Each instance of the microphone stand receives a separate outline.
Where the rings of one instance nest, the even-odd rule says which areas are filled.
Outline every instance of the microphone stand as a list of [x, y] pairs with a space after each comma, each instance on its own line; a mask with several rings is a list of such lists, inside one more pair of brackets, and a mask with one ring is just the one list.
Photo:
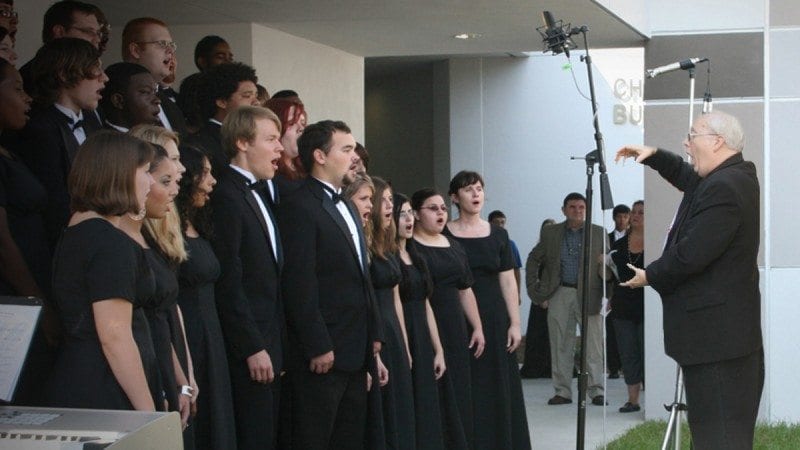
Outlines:
[[576, 446], [577, 450], [585, 449], [586, 399], [588, 378], [587, 361], [587, 348], [589, 301], [589, 284], [592, 276], [596, 276], [592, 268], [594, 260], [591, 254], [592, 244], [592, 214], [594, 165], [598, 164], [600, 175], [601, 204], [602, 210], [611, 210], [614, 205], [606, 169], [603, 136], [600, 130], [597, 103], [592, 70], [592, 62], [587, 38], [588, 26], [583, 26], [574, 28], [562, 27], [560, 20], [556, 28], [561, 34], [553, 34], [552, 29], [548, 24], [546, 32], [540, 31], [550, 51], [557, 54], [563, 51], [569, 57], [568, 49], [576, 47], [568, 37], [577, 34], [582, 34], [586, 53], [580, 59], [586, 64], [593, 116], [594, 135], [596, 147], [583, 157], [574, 157], [570, 159], [584, 159], [586, 163], [587, 184], [586, 189], [586, 219], [584, 223], [582, 272], [581, 313], [580, 366], [578, 384], [578, 409]]
[[588, 377], [587, 362], [587, 347], [590, 281], [592, 276], [596, 275], [592, 269], [594, 258], [592, 254], [592, 223], [593, 183], [594, 165], [598, 164], [600, 175], [601, 209], [608, 210], [613, 208], [613, 203], [608, 176], [606, 170], [603, 135], [600, 131], [597, 103], [593, 77], [591, 57], [589, 50], [587, 35], [588, 27], [582, 26], [569, 32], [570, 34], [581, 33], [583, 37], [585, 52], [580, 58], [586, 65], [587, 70], [593, 116], [594, 135], [596, 147], [585, 156], [587, 181], [586, 192], [586, 221], [584, 222], [583, 265], [581, 301], [581, 330], [580, 371], [578, 381], [578, 411], [576, 449], [581, 450], [585, 449], [586, 403]]
[[[664, 407], [670, 414], [662, 443], [661, 450], [667, 450], [672, 442], [673, 450], [680, 450], [681, 446], [681, 432], [682, 414], [689, 409], [684, 401], [685, 392], [682, 368], [677, 364], [677, 368], [674, 397], [673, 401], [670, 405], [665, 404]], [[695, 80], [695, 68], [688, 69], [689, 81], [689, 103], [688, 130], [691, 130], [694, 118]], [[687, 159], [691, 164], [691, 156], [687, 154]], [[710, 96], [710, 91], [705, 94]]]

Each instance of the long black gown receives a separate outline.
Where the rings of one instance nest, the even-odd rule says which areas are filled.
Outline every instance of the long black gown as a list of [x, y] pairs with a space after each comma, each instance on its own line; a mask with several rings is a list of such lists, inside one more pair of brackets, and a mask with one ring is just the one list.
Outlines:
[[192, 359], [195, 379], [200, 392], [197, 402], [197, 413], [193, 420], [195, 444], [195, 449], [236, 449], [235, 428], [230, 378], [226, 353], [214, 297], [214, 284], [220, 273], [219, 263], [209, 243], [201, 237], [185, 237], [189, 259], [180, 265], [178, 277], [179, 285], [178, 303], [182, 311], [187, 340]]
[[[144, 249], [145, 256], [154, 275], [156, 288], [154, 293], [147, 302], [145, 306], [145, 314], [149, 323], [159, 369], [161, 386], [169, 411], [180, 411], [178, 384], [173, 361], [173, 350], [184, 373], [188, 378], [188, 361], [186, 351], [186, 344], [183, 338], [183, 332], [177, 310], [177, 298], [179, 288], [176, 271], [159, 251], [155, 250], [155, 243], [150, 241], [151, 248]], [[194, 449], [194, 426], [189, 426], [183, 430], [183, 442], [185, 450]], [[162, 405], [155, 405], [158, 410]]]
[[[409, 346], [413, 361], [412, 374], [416, 431], [416, 450], [450, 450], [467, 448], [459, 418], [457, 405], [454, 398], [450, 397], [450, 406], [445, 404], [446, 399], [440, 394], [440, 390], [452, 393], [452, 385], [446, 371], [437, 383], [433, 367], [433, 363], [435, 354], [429, 327], [426, 306], [426, 286], [425, 277], [429, 276], [426, 270], [421, 270], [414, 265], [401, 263], [403, 278], [400, 291]], [[443, 422], [443, 416], [456, 416], [451, 422], [456, 424], [455, 431], [447, 428]]]
[[[471, 287], [473, 282], [466, 254], [459, 243], [449, 238], [450, 247], [430, 247], [414, 241], [415, 249], [426, 261], [434, 286], [430, 302], [436, 320], [447, 368], [446, 375], [451, 382], [444, 387], [451, 387], [458, 408], [457, 412], [462, 426], [464, 435], [471, 448], [473, 440], [473, 415], [472, 384], [470, 362], [473, 358], [472, 351], [468, 348], [470, 336], [466, 320], [459, 296], [459, 291]], [[443, 411], [443, 420], [447, 423], [452, 421], [454, 412]], [[446, 399], [449, 394], [446, 390], [440, 392]], [[445, 399], [445, 405], [451, 404]]]
[[400, 283], [401, 271], [396, 255], [389, 254], [386, 260], [374, 255], [371, 260], [370, 271], [378, 307], [383, 321], [385, 341], [381, 351], [381, 358], [390, 375], [388, 384], [381, 388], [383, 416], [386, 444], [387, 449], [415, 449], [415, 427], [412, 378], [403, 333], [395, 308], [393, 290]]
[[[19, 380], [13, 400], [15, 404], [31, 406], [41, 406], [42, 387], [45, 383], [55, 361], [56, 349], [50, 346], [45, 339], [44, 326], [57, 323], [57, 320], [46, 320], [54, 316], [50, 292], [50, 276], [52, 260], [44, 226], [43, 212], [47, 205], [47, 192], [41, 184], [22, 162], [12, 153], [4, 155], [0, 148], [0, 208], [5, 209], [8, 228], [10, 233], [37, 285], [45, 295], [45, 305], [40, 323], [33, 337], [27, 359]], [[16, 296], [24, 294], [16, 291], [8, 281], [0, 277], [0, 295]]]
[[[170, 311], [176, 304], [178, 291], [178, 283], [175, 274], [159, 253], [151, 248], [146, 248], [144, 252], [148, 263], [154, 275], [155, 283], [155, 289], [153, 294], [147, 301], [145, 308], [145, 313], [149, 323], [159, 369], [161, 386], [168, 404], [168, 409], [172, 411], [179, 411], [178, 393], [172, 354], [172, 337]], [[156, 409], [161, 409], [162, 405], [156, 405]]]
[[130, 301], [133, 305], [131, 327], [140, 355], [147, 380], [156, 406], [161, 402], [158, 368], [149, 328], [142, 306], [142, 299], [150, 297], [156, 288], [153, 275], [138, 244], [106, 220], [97, 218], [85, 220], [65, 230], [55, 252], [53, 275], [53, 290], [64, 332], [63, 338], [56, 363], [48, 383], [46, 397], [48, 405], [58, 407], [133, 410], [132, 404], [114, 376], [102, 350], [97, 334], [92, 307], [93, 302], [114, 298]]
[[513, 257], [507, 231], [492, 224], [489, 236], [474, 238], [454, 237], [446, 227], [444, 233], [459, 242], [466, 252], [474, 280], [472, 288], [475, 295], [483, 327], [486, 343], [483, 355], [479, 359], [471, 358], [471, 371], [473, 386], [472, 395], [474, 410], [474, 450], [503, 449], [514, 450], [531, 448], [530, 438], [519, 371], [515, 354], [506, 352], [507, 334], [510, 323], [506, 304], [500, 286], [499, 273], [514, 268]]

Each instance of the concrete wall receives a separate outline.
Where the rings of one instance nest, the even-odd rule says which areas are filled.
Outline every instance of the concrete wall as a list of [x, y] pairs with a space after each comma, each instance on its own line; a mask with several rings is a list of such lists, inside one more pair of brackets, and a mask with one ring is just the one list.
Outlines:
[[257, 70], [260, 78], [271, 92], [286, 89], [296, 90], [304, 102], [309, 115], [309, 123], [325, 119], [344, 120], [351, 128], [356, 139], [360, 141], [364, 139], [364, 62], [362, 57], [350, 54], [340, 50], [256, 24], [252, 24], [252, 63]]

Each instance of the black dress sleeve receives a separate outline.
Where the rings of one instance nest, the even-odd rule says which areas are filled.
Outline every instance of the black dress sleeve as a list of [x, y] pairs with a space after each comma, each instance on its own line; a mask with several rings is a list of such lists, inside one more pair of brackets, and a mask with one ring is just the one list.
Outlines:
[[498, 242], [499, 248], [499, 272], [511, 270], [517, 267], [515, 263], [514, 254], [507, 231], [504, 229], [495, 225], [491, 225], [493, 234]]
[[454, 264], [460, 264], [462, 273], [457, 282], [457, 288], [460, 290], [471, 288], [474, 282], [473, 275], [469, 263], [468, 257], [462, 245], [454, 239], [447, 237], [451, 247], [453, 255], [455, 259]]
[[98, 245], [92, 257], [88, 260], [84, 275], [86, 282], [88, 298], [91, 303], [114, 298], [120, 298], [134, 303], [136, 299], [136, 288], [137, 258], [131, 242], [127, 242], [125, 236], [113, 235], [118, 230], [109, 230], [109, 236], [94, 236]]

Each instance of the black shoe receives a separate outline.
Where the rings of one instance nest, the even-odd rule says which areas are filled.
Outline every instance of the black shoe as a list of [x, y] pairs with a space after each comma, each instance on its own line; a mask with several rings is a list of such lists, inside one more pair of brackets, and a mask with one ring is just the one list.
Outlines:
[[550, 399], [548, 401], [548, 405], [558, 405], [571, 404], [572, 400], [561, 396], [559, 395], [555, 395]]
[[606, 405], [608, 404], [605, 400], [603, 395], [598, 395], [594, 397], [593, 396], [591, 403], [594, 405], [601, 406]]
[[635, 405], [629, 402], [626, 402], [624, 406], [620, 407], [619, 410], [620, 413], [624, 413], [635, 412], [640, 411], [641, 407], [637, 404]]
[[615, 371], [614, 372], [610, 372], [608, 376], [608, 379], [619, 379], [620, 377], [619, 372]]

